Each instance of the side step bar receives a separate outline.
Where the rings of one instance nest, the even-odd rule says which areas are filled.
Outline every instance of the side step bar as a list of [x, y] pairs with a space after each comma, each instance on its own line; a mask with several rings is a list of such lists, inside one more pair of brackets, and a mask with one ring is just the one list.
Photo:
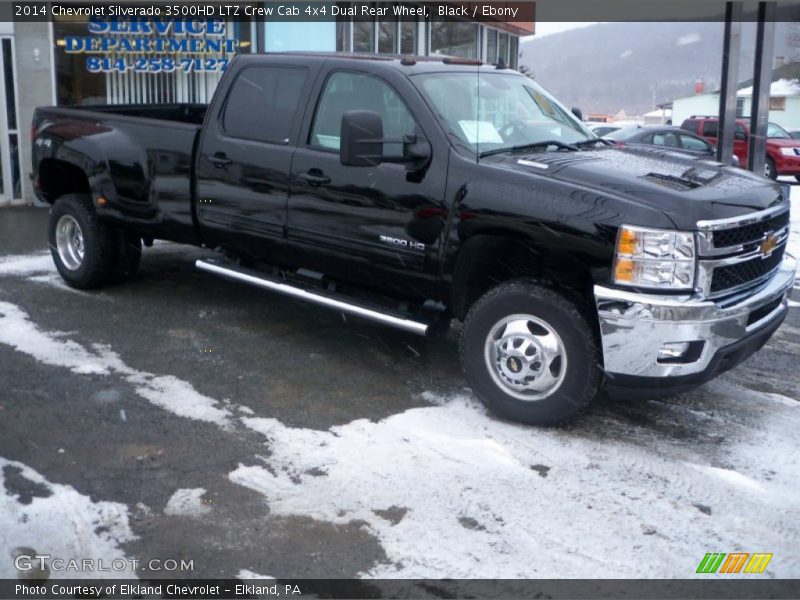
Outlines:
[[410, 319], [401, 313], [389, 311], [378, 307], [369, 307], [365, 305], [356, 303], [342, 295], [320, 290], [312, 290], [270, 277], [256, 271], [221, 261], [199, 259], [195, 264], [198, 269], [226, 278], [245, 283], [324, 306], [346, 313], [381, 323], [421, 335], [426, 335], [430, 324]]

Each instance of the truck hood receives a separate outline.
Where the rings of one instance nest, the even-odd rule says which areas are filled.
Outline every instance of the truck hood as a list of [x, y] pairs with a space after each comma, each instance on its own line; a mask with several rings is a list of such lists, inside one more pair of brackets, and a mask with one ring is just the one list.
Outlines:
[[547, 177], [602, 194], [615, 196], [640, 205], [646, 205], [660, 211], [680, 229], [694, 229], [698, 220], [729, 218], [768, 208], [783, 201], [780, 186], [769, 180], [746, 171], [706, 159], [667, 150], [634, 147], [614, 148], [582, 151], [555, 151], [532, 154], [501, 154], [481, 159], [482, 163], [490, 162], [502, 168], [525, 172], [537, 177]]

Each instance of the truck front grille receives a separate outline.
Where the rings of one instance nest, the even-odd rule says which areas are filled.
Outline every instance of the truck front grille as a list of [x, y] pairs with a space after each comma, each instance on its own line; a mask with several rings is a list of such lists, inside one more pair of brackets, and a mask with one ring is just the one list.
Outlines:
[[747, 261], [731, 265], [718, 267], [713, 270], [710, 289], [713, 295], [731, 288], [738, 288], [751, 282], [756, 283], [776, 269], [782, 261], [785, 250], [785, 245], [775, 250], [768, 258], [757, 257]]
[[743, 292], [764, 282], [779, 268], [784, 256], [789, 234], [789, 207], [787, 201], [779, 206], [738, 218], [715, 221], [702, 221], [698, 223], [699, 257], [698, 288], [707, 298], [718, 298]]
[[790, 216], [788, 211], [762, 221], [728, 229], [721, 229], [713, 232], [713, 246], [716, 248], [723, 248], [741, 245], [758, 241], [763, 238], [766, 233], [780, 230], [788, 225]]

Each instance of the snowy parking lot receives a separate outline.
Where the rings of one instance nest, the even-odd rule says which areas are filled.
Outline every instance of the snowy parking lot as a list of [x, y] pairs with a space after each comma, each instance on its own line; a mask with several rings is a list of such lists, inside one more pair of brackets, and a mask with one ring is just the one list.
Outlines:
[[[204, 275], [192, 267], [202, 250], [161, 243], [145, 251], [140, 276], [126, 284], [87, 294], [67, 288], [57, 276], [44, 242], [47, 213], [41, 209], [0, 210], [0, 511], [0, 578], [17, 578], [13, 557], [29, 550], [64, 558], [126, 559], [126, 568], [94, 575], [153, 577], [156, 561], [189, 559], [192, 570], [168, 574], [183, 577], [549, 578], [691, 578], [706, 552], [767, 552], [775, 555], [763, 577], [800, 578], [800, 523], [798, 437], [800, 429], [800, 291], [796, 291], [788, 319], [766, 347], [740, 367], [697, 390], [671, 399], [624, 402], [601, 399], [568, 428], [538, 429], [505, 422], [488, 415], [467, 387], [457, 361], [457, 332], [425, 340]], [[800, 187], [793, 187], [792, 253], [800, 257]], [[65, 570], [51, 576], [76, 577], [88, 574]]]

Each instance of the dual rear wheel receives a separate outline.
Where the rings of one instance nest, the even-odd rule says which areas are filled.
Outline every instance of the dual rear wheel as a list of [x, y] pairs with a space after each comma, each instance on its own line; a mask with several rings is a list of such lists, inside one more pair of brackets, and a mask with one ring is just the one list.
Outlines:
[[51, 210], [48, 232], [51, 254], [60, 275], [70, 286], [80, 289], [89, 289], [126, 279], [136, 272], [141, 258], [141, 240], [138, 235], [115, 228], [99, 220], [93, 210], [89, 196], [73, 194], [63, 196], [58, 199]]

